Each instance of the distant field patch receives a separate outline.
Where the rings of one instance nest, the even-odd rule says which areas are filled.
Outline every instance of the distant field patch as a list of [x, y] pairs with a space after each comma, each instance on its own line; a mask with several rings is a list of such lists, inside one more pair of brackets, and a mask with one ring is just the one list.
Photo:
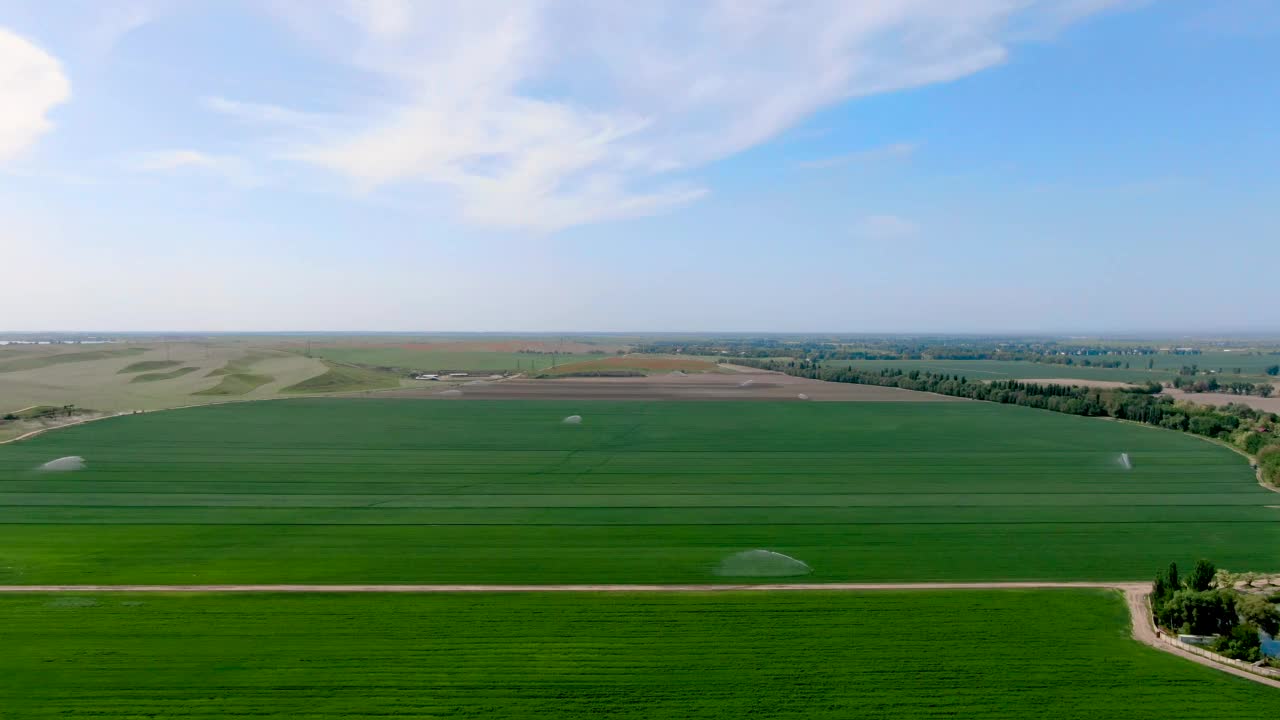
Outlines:
[[4, 373], [45, 368], [59, 365], [129, 357], [147, 352], [150, 348], [140, 347], [131, 347], [127, 348], [43, 354], [27, 357], [22, 357], [0, 362], [0, 373]]
[[[1276, 572], [1280, 530], [1276, 496], [1260, 487], [1246, 462], [1228, 449], [1176, 432], [988, 403], [692, 402], [308, 398], [130, 415], [68, 428], [0, 448], [0, 583], [455, 582], [714, 582], [716, 568], [735, 553], [760, 549], [784, 554], [811, 567], [813, 582], [964, 580], [1131, 580], [1144, 578], [1171, 558], [1213, 557], [1222, 567]], [[84, 457], [89, 467], [71, 477], [31, 477], [31, 468], [66, 455]]]
[[936, 592], [814, 593], [435, 595], [25, 595], [0, 597], [0, 622], [7, 643], [0, 657], [0, 705], [8, 716], [117, 719], [142, 717], [421, 718], [428, 717], [700, 719], [759, 718], [901, 719], [1124, 718], [1147, 720], [1265, 716], [1278, 692], [1172, 656], [1129, 639], [1129, 616], [1119, 595], [1105, 591], [940, 591]]
[[346, 392], [381, 389], [395, 388], [400, 386], [399, 378], [391, 374], [353, 366], [328, 363], [328, 371], [282, 389], [281, 393], [301, 393]]
[[342, 347], [312, 347], [311, 355], [339, 363], [413, 371], [442, 373], [453, 372], [472, 372], [539, 371], [552, 367], [553, 363], [561, 364], [597, 358], [601, 356], [565, 353], [561, 354], [520, 352], [442, 350], [433, 344], [425, 346], [376, 347], [366, 346]]
[[118, 374], [126, 374], [156, 371], [181, 365], [181, 361], [169, 360], [154, 360], [150, 361], [141, 361], [133, 363], [118, 371]]
[[1105, 368], [1022, 361], [969, 360], [827, 360], [824, 365], [835, 367], [852, 367], [862, 369], [894, 368], [907, 372], [915, 371], [964, 376], [971, 380], [1020, 379], [1072, 379], [1110, 381], [1127, 383], [1172, 380], [1176, 375], [1176, 371], [1162, 370], [1146, 370], [1146, 360], [1136, 359], [1131, 360], [1131, 368]]
[[213, 387], [191, 393], [197, 396], [234, 396], [243, 395], [274, 380], [274, 376], [250, 373], [221, 374], [221, 381]]
[[131, 383], [142, 383], [162, 381], [175, 379], [199, 370], [199, 367], [189, 366], [177, 368], [168, 372], [156, 372], [142, 373], [137, 375], [130, 380]]
[[563, 364], [547, 370], [543, 374], [552, 376], [582, 374], [604, 374], [629, 371], [641, 373], [672, 372], [715, 372], [720, 370], [715, 363], [699, 359], [633, 355], [612, 357], [581, 361]]
[[[830, 360], [823, 363], [828, 366], [867, 369], [893, 368], [909, 372], [914, 370], [928, 373], [961, 375], [971, 380], [1010, 379], [1024, 380], [1039, 379], [1075, 379], [1132, 383], [1173, 381], [1182, 366], [1196, 365], [1200, 371], [1216, 371], [1220, 380], [1227, 381], [1235, 379], [1256, 381], [1263, 378], [1263, 368], [1280, 363], [1280, 355], [1260, 354], [1206, 353], [1201, 355], [1182, 355], [1124, 356], [1119, 361], [1129, 363], [1129, 367], [1111, 368], [1025, 361], [978, 360]], [[1091, 358], [1096, 361], [1114, 358]], [[1153, 370], [1146, 367], [1149, 363], [1154, 365]]]

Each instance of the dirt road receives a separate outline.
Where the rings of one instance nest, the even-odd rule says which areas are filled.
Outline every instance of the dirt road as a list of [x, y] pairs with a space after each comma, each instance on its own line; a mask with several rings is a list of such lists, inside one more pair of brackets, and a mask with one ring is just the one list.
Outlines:
[[110, 593], [479, 593], [617, 592], [642, 593], [689, 592], [890, 591], [1051, 589], [1111, 589], [1123, 592], [1131, 617], [1133, 638], [1140, 642], [1199, 664], [1280, 689], [1280, 681], [1264, 677], [1193, 654], [1159, 639], [1152, 625], [1147, 600], [1151, 583], [1063, 582], [982, 582], [978, 583], [843, 583], [693, 584], [637, 585], [607, 584], [573, 585], [425, 585], [407, 584], [387, 585], [365, 584], [308, 585], [274, 584], [212, 585], [42, 585], [0, 586], [0, 594], [67, 592]]

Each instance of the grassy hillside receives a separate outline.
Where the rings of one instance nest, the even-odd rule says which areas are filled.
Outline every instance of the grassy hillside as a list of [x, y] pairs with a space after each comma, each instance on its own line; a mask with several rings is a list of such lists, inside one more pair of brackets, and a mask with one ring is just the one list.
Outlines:
[[418, 596], [298, 595], [37, 595], [0, 597], [0, 626], [5, 627], [6, 652], [0, 655], [0, 706], [15, 718], [300, 717], [707, 718], [1006, 718], [1220, 718], [1250, 715], [1273, 705], [1278, 692], [1148, 648], [1127, 637], [1128, 616], [1118, 595], [1101, 591], [973, 592], [811, 593], [647, 595], [607, 594]]
[[197, 396], [234, 396], [243, 395], [261, 386], [274, 381], [274, 376], [250, 373], [233, 373], [229, 374], [221, 374], [221, 381], [212, 387], [192, 393]]
[[143, 353], [151, 349], [142, 347], [130, 347], [124, 348], [87, 351], [65, 352], [61, 353], [28, 355], [7, 360], [0, 362], [0, 373], [4, 373], [38, 369], [66, 364], [121, 358], [125, 358]]
[[243, 395], [274, 381], [275, 377], [266, 373], [254, 372], [254, 366], [264, 360], [276, 356], [276, 353], [268, 353], [260, 351], [251, 351], [229, 361], [221, 367], [209, 372], [206, 377], [221, 377], [220, 383], [191, 394], [197, 396], [234, 396]]
[[[1175, 558], [1208, 556], [1231, 569], [1275, 570], [1280, 528], [1277, 496], [1260, 488], [1244, 460], [1228, 449], [1171, 431], [990, 404], [688, 403], [306, 399], [206, 407], [104, 420], [0, 448], [0, 582], [393, 582], [642, 582], [715, 580], [711, 569], [728, 554], [757, 547], [785, 552], [813, 566], [812, 580], [1141, 579]], [[58, 476], [30, 474], [31, 467], [67, 454], [84, 456], [90, 469]], [[571, 413], [584, 417], [577, 427], [560, 423]]]
[[542, 370], [551, 367], [553, 362], [566, 363], [600, 358], [600, 355], [580, 354], [549, 354], [509, 352], [422, 350], [410, 348], [378, 347], [356, 347], [312, 348], [311, 355], [335, 362], [427, 372], [489, 372]]
[[149, 361], [141, 361], [133, 363], [119, 370], [117, 374], [127, 374], [156, 371], [181, 365], [181, 361], [171, 360], [153, 360]]
[[399, 387], [400, 383], [398, 377], [389, 373], [346, 365], [327, 363], [328, 371], [282, 389], [281, 393], [302, 393], [347, 392], [392, 388]]
[[132, 383], [139, 383], [163, 381], [178, 378], [199, 370], [199, 367], [190, 366], [186, 367], [182, 367], [166, 372], [151, 372], [138, 374], [129, 381]]

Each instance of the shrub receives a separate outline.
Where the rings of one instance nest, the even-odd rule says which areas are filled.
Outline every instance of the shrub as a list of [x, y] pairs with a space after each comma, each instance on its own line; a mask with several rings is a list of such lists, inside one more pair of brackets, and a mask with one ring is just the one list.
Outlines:
[[1261, 595], [1246, 595], [1239, 598], [1237, 602], [1237, 611], [1243, 623], [1252, 625], [1265, 631], [1272, 636], [1280, 636], [1280, 609]]
[[1234, 627], [1214, 642], [1213, 649], [1217, 652], [1231, 658], [1248, 662], [1255, 662], [1261, 658], [1261, 643], [1257, 626], [1247, 623], [1242, 623]]

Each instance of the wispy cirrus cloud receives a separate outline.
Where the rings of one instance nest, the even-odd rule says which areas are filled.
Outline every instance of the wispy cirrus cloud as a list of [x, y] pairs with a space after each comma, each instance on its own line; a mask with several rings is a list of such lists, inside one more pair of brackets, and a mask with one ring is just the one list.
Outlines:
[[876, 241], [898, 240], [914, 236], [919, 232], [919, 226], [913, 221], [896, 215], [886, 214], [873, 214], [858, 219], [854, 226], [854, 234], [861, 239]]
[[58, 60], [43, 49], [24, 37], [0, 26], [0, 163], [11, 159], [30, 146], [53, 126], [47, 115], [53, 108], [69, 100], [71, 95], [71, 86]]
[[797, 163], [797, 167], [804, 169], [824, 169], [865, 162], [870, 162], [882, 160], [900, 160], [912, 157], [920, 147], [919, 143], [901, 142], [878, 147], [860, 150], [801, 162]]
[[216, 155], [189, 149], [175, 149], [140, 153], [128, 159], [125, 164], [128, 168], [138, 172], [151, 173], [193, 173], [211, 176], [226, 180], [243, 187], [256, 187], [262, 185], [264, 181], [262, 177], [252, 170], [251, 166], [241, 158], [225, 155]]
[[[910, 0], [854, 3], [843, 0], [816, 0], [804, 3], [657, 0], [644, 3], [575, 0], [559, 3], [522, 0], [500, 3], [464, 3], [397, 0], [354, 0], [321, 5], [299, 1], [272, 3], [273, 15], [328, 62], [347, 66], [370, 80], [352, 93], [347, 111], [324, 115], [266, 98], [210, 98], [206, 104], [224, 116], [271, 125], [273, 158], [330, 170], [364, 193], [388, 186], [451, 194], [462, 218], [474, 224], [548, 231], [580, 224], [656, 213], [691, 202], [708, 192], [695, 176], [698, 168], [767, 141], [819, 109], [852, 98], [952, 80], [1003, 62], [1012, 36], [1031, 24], [1062, 26], [1124, 0]], [[816, 168], [858, 160], [850, 157], [811, 161]], [[904, 143], [887, 151], [905, 157], [915, 148]]]

